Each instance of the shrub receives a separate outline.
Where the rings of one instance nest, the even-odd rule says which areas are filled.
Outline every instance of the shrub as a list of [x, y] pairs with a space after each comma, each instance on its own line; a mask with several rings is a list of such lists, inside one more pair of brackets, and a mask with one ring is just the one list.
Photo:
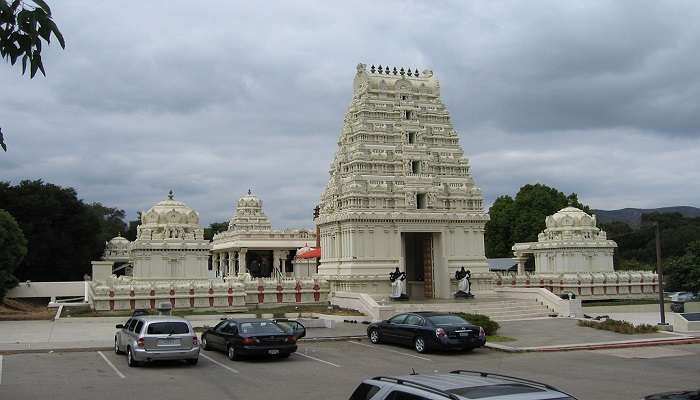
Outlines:
[[626, 321], [623, 321], [611, 319], [607, 319], [601, 322], [582, 320], [578, 320], [578, 325], [603, 330], [613, 331], [618, 333], [627, 334], [652, 333], [657, 332], [658, 328], [653, 325], [645, 324], [635, 325]]
[[498, 323], [492, 320], [488, 316], [479, 314], [463, 313], [454, 313], [461, 317], [469, 322], [474, 325], [481, 326], [485, 331], [486, 335], [490, 336], [495, 335], [500, 326]]

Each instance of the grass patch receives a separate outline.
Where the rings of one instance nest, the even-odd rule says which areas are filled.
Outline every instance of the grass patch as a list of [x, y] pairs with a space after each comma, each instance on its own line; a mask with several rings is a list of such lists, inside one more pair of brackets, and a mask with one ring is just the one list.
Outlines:
[[5, 298], [3, 302], [0, 302], [0, 321], [27, 320], [49, 320], [53, 319], [56, 313], [56, 309], [49, 309], [46, 305], [48, 304], [48, 300], [44, 301], [43, 299], [39, 301], [11, 299], [12, 298]]
[[474, 325], [481, 326], [484, 330], [487, 336], [494, 336], [500, 327], [498, 323], [492, 320], [486, 315], [476, 314], [464, 313], [458, 312], [460, 313], [454, 313]]
[[582, 307], [610, 306], [616, 306], [637, 305], [654, 304], [658, 304], [658, 298], [653, 299], [645, 298], [643, 299], [631, 299], [609, 300], [590, 300], [582, 302]]
[[496, 335], [492, 335], [490, 336], [486, 336], [486, 341], [489, 342], [507, 342], [516, 341], [516, 339], [511, 337], [505, 336]]
[[658, 331], [658, 327], [653, 325], [645, 324], [635, 325], [625, 321], [611, 319], [607, 319], [601, 322], [584, 320], [578, 320], [578, 326], [588, 327], [601, 330], [606, 330], [624, 334], [641, 334], [654, 333]]

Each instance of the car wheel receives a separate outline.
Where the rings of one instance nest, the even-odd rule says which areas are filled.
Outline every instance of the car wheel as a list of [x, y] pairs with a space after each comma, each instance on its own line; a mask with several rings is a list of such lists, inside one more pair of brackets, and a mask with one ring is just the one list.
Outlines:
[[192, 365], [196, 365], [198, 362], [198, 358], [193, 358], [195, 359], [188, 359], [186, 360], [187, 364]]
[[133, 359], [133, 352], [131, 348], [128, 348], [127, 351], [127, 362], [129, 367], [137, 367], [141, 364], [140, 363]]
[[370, 340], [373, 344], [377, 344], [381, 342], [381, 339], [379, 331], [376, 329], [372, 329], [369, 334], [369, 338]]
[[419, 336], [414, 339], [414, 346], [415, 350], [419, 353], [425, 353], [427, 349], [426, 343], [424, 338], [421, 336]]
[[231, 360], [235, 361], [239, 359], [239, 357], [233, 345], [229, 345], [227, 348], [227, 357]]
[[201, 348], [204, 350], [209, 350], [209, 349], [206, 336], [203, 335], [201, 338]]
[[124, 353], [119, 349], [119, 348], [117, 339], [115, 338], [114, 350], [115, 354], [120, 355]]

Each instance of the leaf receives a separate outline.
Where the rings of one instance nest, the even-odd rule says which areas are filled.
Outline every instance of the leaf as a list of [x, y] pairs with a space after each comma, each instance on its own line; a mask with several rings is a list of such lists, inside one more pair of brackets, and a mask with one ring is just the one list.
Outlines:
[[31, 67], [30, 68], [30, 79], [34, 77], [38, 68], [38, 65], [35, 58], [33, 56], [30, 60]]
[[62, 35], [57, 26], [54, 22], [53, 20], [49, 20], [51, 29], [54, 34], [59, 42], [60, 46], [65, 49], [65, 41]]
[[[7, 151], [7, 147], [4, 141], [4, 136], [3, 136], [1, 128], [0, 129], [0, 148], [1, 146], [6, 153]], [[1, 1], [3, 0], [0, 0]]]
[[34, 54], [34, 58], [36, 58], [38, 67], [44, 76], [46, 76], [46, 75], [41, 58], [41, 56], [39, 52], [35, 50]]
[[38, 32], [40, 37], [44, 38], [44, 40], [48, 43], [50, 43], [50, 37], [51, 31], [50, 24], [48, 24], [44, 19], [44, 22], [40, 22], [40, 26]]
[[9, 6], [6, 2], [5, 0], [0, 0], [0, 11], [6, 12], [8, 13], [11, 11]]
[[27, 63], [28, 58], [29, 58], [27, 54], [25, 54], [22, 59], [22, 74], [24, 75], [26, 71]]
[[51, 11], [48, 5], [45, 1], [41, 0], [32, 0], [32, 2], [33, 2], [39, 6], [48, 16], [51, 16]]
[[12, 7], [11, 8], [13, 12], [14, 13], [20, 5], [21, 4], [21, 0], [14, 0], [10, 7]]

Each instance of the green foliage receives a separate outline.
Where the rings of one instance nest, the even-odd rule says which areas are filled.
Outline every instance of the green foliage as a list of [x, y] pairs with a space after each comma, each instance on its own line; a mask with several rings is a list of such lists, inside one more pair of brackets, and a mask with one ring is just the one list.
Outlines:
[[466, 313], [458, 312], [460, 313], [454, 313], [474, 325], [481, 326], [484, 330], [487, 336], [491, 336], [495, 335], [500, 327], [498, 323], [492, 320], [488, 316], [480, 314], [476, 314]]
[[27, 253], [27, 242], [22, 231], [16, 221], [10, 213], [0, 208], [0, 302], [2, 302], [7, 291], [17, 285], [17, 280], [14, 275], [17, 268]]
[[646, 324], [634, 325], [626, 321], [607, 319], [601, 322], [584, 320], [578, 320], [578, 326], [590, 327], [601, 330], [606, 330], [624, 334], [637, 334], [654, 333], [658, 331], [657, 326]]
[[23, 181], [15, 186], [0, 181], [0, 204], [15, 217], [28, 242], [28, 252], [17, 271], [18, 280], [52, 281], [81, 280], [84, 274], [90, 272], [90, 261], [101, 258], [104, 247], [104, 238], [111, 234], [115, 210], [101, 206], [87, 205], [79, 199], [74, 189], [61, 187], [38, 181]]
[[696, 293], [700, 291], [700, 241], [694, 241], [689, 243], [686, 249], [686, 253], [683, 256], [670, 258], [664, 265], [664, 277], [666, 290], [675, 291], [688, 291]]
[[45, 76], [46, 75], [41, 56], [42, 46], [42, 39], [49, 45], [52, 33], [62, 48], [65, 48], [65, 40], [52, 18], [49, 6], [42, 0], [31, 0], [37, 7], [28, 7], [23, 1], [15, 0], [8, 2], [8, 0], [0, 0], [0, 56], [13, 65], [21, 58], [22, 62], [22, 74], [26, 72], [28, 65], [30, 70], [30, 78], [33, 78], [38, 70]]
[[590, 214], [590, 208], [581, 204], [574, 192], [568, 196], [554, 188], [539, 183], [534, 185], [529, 184], [521, 187], [514, 200], [508, 196], [500, 196], [489, 210], [490, 220], [486, 225], [485, 240], [486, 256], [490, 258], [499, 257], [512, 257], [511, 249], [514, 243], [536, 241], [539, 233], [545, 229], [545, 221], [546, 217], [568, 206], [576, 207]]
[[223, 221], [225, 222], [215, 222], [210, 224], [209, 227], [204, 229], [204, 239], [208, 240], [212, 240], [214, 235], [221, 232], [226, 231], [228, 228], [228, 221]]
[[124, 222], [125, 214], [124, 210], [107, 207], [98, 202], [95, 202], [87, 206], [90, 211], [99, 220], [99, 232], [97, 238], [98, 242], [104, 243], [118, 235], [125, 236], [127, 229], [127, 224]]

